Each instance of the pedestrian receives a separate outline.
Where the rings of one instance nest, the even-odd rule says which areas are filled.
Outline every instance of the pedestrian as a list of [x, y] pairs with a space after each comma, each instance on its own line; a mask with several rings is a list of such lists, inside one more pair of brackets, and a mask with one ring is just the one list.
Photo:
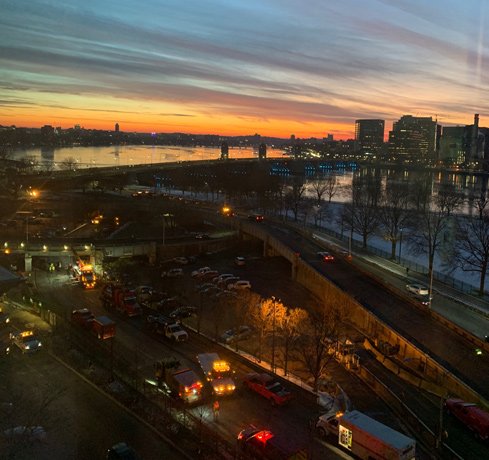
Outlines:
[[216, 421], [218, 420], [220, 405], [218, 400], [215, 400], [213, 404], [213, 409], [214, 421]]

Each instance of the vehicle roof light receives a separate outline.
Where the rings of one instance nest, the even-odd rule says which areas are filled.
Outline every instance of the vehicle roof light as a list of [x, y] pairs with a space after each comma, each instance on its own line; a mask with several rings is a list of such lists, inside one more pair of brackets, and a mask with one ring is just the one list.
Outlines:
[[26, 337], [33, 336], [34, 334], [34, 332], [30, 330], [31, 331], [24, 331], [20, 333], [20, 337], [24, 338]]
[[225, 361], [214, 361], [213, 366], [214, 371], [219, 372], [226, 372], [230, 370], [230, 368], [229, 364]]

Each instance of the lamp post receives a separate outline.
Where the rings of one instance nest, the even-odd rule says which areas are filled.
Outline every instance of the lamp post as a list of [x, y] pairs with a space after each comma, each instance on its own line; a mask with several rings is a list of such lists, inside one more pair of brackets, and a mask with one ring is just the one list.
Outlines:
[[431, 304], [432, 300], [433, 282], [434, 262], [434, 258], [433, 256], [433, 261], [431, 267], [430, 277], [429, 292], [429, 305], [428, 303], [429, 308], [430, 310], [432, 306]]
[[168, 217], [172, 214], [166, 213], [162, 215], [163, 219], [162, 236], [162, 244], [165, 245], [166, 229], [166, 217]]
[[29, 241], [29, 218], [32, 213], [31, 211], [17, 211], [17, 215], [18, 214], [25, 217], [25, 221], [26, 239], [26, 245]]
[[272, 348], [271, 367], [271, 371], [275, 373], [275, 325], [276, 317], [275, 319], [276, 313], [276, 302], [275, 297], [272, 296], [273, 306], [272, 315], [273, 313], [272, 324]]
[[399, 264], [401, 265], [402, 244], [403, 228], [400, 228], [400, 232], [399, 249]]

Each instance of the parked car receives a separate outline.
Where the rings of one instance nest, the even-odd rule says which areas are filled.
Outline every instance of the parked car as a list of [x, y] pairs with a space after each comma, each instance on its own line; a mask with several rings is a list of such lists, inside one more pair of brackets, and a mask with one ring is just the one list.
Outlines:
[[217, 292], [216, 292], [215, 296], [217, 299], [226, 298], [235, 298], [237, 297], [237, 293], [235, 291], [227, 290], [228, 289], [221, 290], [220, 288], [216, 288], [220, 290]]
[[454, 416], [469, 429], [474, 432], [475, 437], [484, 440], [489, 440], [489, 413], [485, 411], [473, 403], [466, 402], [460, 399], [452, 398], [445, 401], [445, 407], [448, 412]]
[[410, 292], [414, 294], [423, 296], [425, 295], [429, 295], [429, 288], [421, 284], [415, 283], [411, 284], [406, 285], [406, 289]]
[[203, 280], [211, 280], [219, 274], [216, 270], [213, 270], [209, 271], [200, 276], [200, 279]]
[[72, 323], [75, 323], [82, 327], [88, 329], [92, 329], [92, 323], [95, 318], [94, 314], [87, 308], [81, 308], [83, 309], [74, 310], [72, 311], [71, 318]]
[[213, 286], [208, 287], [200, 291], [201, 293], [209, 296], [210, 295], [215, 295], [221, 292], [221, 288], [220, 288], [217, 286], [213, 285]]
[[171, 278], [182, 277], [183, 275], [183, 269], [179, 268], [173, 268], [166, 271], [164, 271], [161, 273], [161, 277], [164, 278]]
[[246, 375], [242, 383], [251, 390], [259, 394], [269, 400], [272, 405], [282, 405], [292, 399], [292, 393], [285, 388], [274, 376], [264, 373], [251, 373]]
[[228, 284], [228, 289], [242, 290], [247, 289], [251, 289], [251, 283], [247, 280], [239, 280], [232, 283]]
[[233, 274], [221, 274], [212, 279], [212, 282], [218, 284], [221, 282], [230, 278], [235, 278], [235, 275]]
[[211, 268], [206, 266], [207, 267], [202, 267], [198, 269], [191, 272], [192, 279], [193, 278], [199, 278], [206, 273], [213, 270]]
[[109, 460], [138, 460], [139, 458], [135, 451], [124, 442], [119, 442], [107, 450], [106, 459]]
[[169, 313], [169, 317], [179, 320], [190, 317], [196, 315], [197, 310], [195, 307], [189, 306], [183, 306], [176, 309]]
[[185, 257], [176, 257], [172, 260], [176, 263], [183, 265], [185, 265], [189, 263], [188, 259]]
[[234, 260], [234, 264], [237, 266], [244, 266], [246, 265], [246, 261], [244, 257], [240, 256], [236, 256]]
[[260, 214], [253, 214], [248, 216], [248, 219], [259, 223], [264, 221], [264, 216]]
[[207, 283], [203, 283], [196, 286], [196, 290], [197, 292], [201, 292], [205, 290], [210, 287], [215, 287], [215, 284], [211, 282], [205, 282]]
[[319, 251], [321, 252], [317, 252], [318, 257], [323, 261], [328, 262], [332, 262], [335, 260], [334, 256], [330, 253], [326, 251]]
[[250, 338], [253, 334], [253, 330], [250, 326], [242, 325], [241, 326], [226, 331], [222, 334], [221, 339], [226, 344], [232, 343]]
[[3, 433], [4, 437], [9, 441], [39, 442], [44, 442], [47, 437], [45, 429], [41, 426], [19, 426], [15, 427], [6, 429]]
[[231, 276], [229, 277], [223, 278], [222, 280], [217, 283], [217, 284], [219, 287], [227, 289], [229, 284], [231, 284], [239, 280], [241, 278], [236, 276]]
[[210, 236], [208, 234], [204, 233], [199, 233], [195, 235], [195, 239], [210, 239]]

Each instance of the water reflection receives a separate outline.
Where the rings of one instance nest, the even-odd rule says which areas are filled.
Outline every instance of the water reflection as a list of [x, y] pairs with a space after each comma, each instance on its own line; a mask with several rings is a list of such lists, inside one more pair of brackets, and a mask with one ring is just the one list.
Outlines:
[[[216, 160], [220, 158], [220, 148], [200, 147], [160, 146], [151, 145], [143, 146], [114, 145], [103, 147], [85, 147], [79, 146], [51, 149], [49, 155], [53, 163], [59, 164], [66, 158], [73, 158], [79, 168], [96, 167], [105, 167], [144, 164], [153, 164], [180, 161], [211, 160]], [[13, 158], [19, 160], [31, 157], [40, 164], [43, 162], [43, 151], [39, 148], [14, 152]], [[256, 152], [251, 148], [229, 148], [229, 158], [234, 159], [256, 158]], [[283, 157], [283, 151], [278, 149], [268, 149], [267, 154], [268, 158], [279, 158]]]

